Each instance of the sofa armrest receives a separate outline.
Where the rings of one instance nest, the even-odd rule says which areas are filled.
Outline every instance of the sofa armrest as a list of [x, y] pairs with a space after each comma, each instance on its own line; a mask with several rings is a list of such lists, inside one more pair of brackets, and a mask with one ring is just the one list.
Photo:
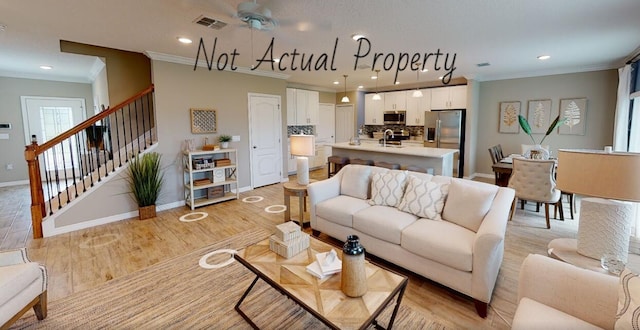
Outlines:
[[498, 191], [495, 197], [492, 205], [489, 211], [485, 216], [477, 232], [473, 245], [473, 260], [472, 297], [479, 300], [487, 303], [490, 301], [500, 267], [503, 259], [504, 251], [504, 243], [508, 218], [511, 206], [515, 193], [514, 189], [501, 187]]
[[337, 174], [328, 179], [315, 182], [308, 185], [307, 192], [309, 197], [310, 213], [310, 224], [312, 228], [317, 228], [316, 223], [316, 205], [319, 203], [328, 199], [336, 197], [340, 195], [340, 186], [342, 174], [343, 171], [339, 171]]
[[525, 259], [520, 269], [518, 292], [518, 302], [524, 297], [526, 297], [600, 327], [609, 329], [613, 329], [615, 324], [618, 300], [618, 286], [619, 278], [617, 277], [581, 268], [541, 255], [530, 254]]
[[6, 266], [19, 264], [31, 262], [30, 261], [27, 256], [26, 248], [19, 248], [21, 249], [8, 250], [4, 251], [0, 251], [0, 266]]

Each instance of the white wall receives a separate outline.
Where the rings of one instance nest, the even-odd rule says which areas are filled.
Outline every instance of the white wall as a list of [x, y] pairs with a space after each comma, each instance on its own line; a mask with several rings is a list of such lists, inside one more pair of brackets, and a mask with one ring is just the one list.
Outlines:
[[97, 76], [92, 84], [92, 88], [93, 94], [95, 113], [101, 112], [101, 107], [104, 105], [105, 108], [109, 108], [110, 104], [108, 86], [107, 68], [104, 66]]

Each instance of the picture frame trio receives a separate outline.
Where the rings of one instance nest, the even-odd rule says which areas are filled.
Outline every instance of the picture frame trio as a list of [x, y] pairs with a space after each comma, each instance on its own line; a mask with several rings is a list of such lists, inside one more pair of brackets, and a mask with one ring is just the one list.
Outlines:
[[[532, 134], [545, 134], [551, 122], [556, 117], [551, 115], [552, 99], [527, 100], [527, 110], [526, 114], [522, 112], [520, 101], [505, 101], [499, 103], [499, 133], [504, 133], [517, 134], [520, 130], [518, 115], [523, 114], [527, 119], [531, 127]], [[558, 134], [569, 135], [584, 135], [586, 128], [586, 122], [587, 100], [586, 96], [578, 98], [570, 98], [560, 99], [558, 113], [561, 119], [565, 119], [565, 123], [558, 128]]]

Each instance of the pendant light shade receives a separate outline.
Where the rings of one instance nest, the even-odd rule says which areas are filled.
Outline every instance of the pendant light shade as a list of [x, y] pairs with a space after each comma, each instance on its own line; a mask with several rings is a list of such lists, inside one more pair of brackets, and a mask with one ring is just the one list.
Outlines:
[[381, 96], [377, 93], [372, 97], [372, 100], [377, 100], [375, 101], [381, 100]]
[[378, 92], [378, 75], [380, 71], [379, 69], [374, 71], [376, 71], [376, 92], [374, 96], [373, 95], [372, 100], [378, 101], [381, 100], [381, 97]]
[[347, 93], [346, 88], [346, 80], [348, 75], [343, 75], [344, 77], [345, 82], [344, 85], [345, 94], [342, 99], [341, 100], [342, 103], [346, 103], [350, 102], [350, 101], [347, 95], [346, 94]]
[[[420, 98], [423, 97], [423, 94], [416, 86], [416, 90], [412, 93], [412, 97], [416, 98]], [[417, 70], [417, 83], [419, 83], [419, 70]]]

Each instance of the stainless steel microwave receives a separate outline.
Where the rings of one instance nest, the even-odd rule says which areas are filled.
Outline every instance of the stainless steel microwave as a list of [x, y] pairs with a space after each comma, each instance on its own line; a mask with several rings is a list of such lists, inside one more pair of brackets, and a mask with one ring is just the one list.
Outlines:
[[390, 124], [405, 125], [406, 123], [406, 111], [385, 111], [383, 114], [383, 120], [384, 124]]

